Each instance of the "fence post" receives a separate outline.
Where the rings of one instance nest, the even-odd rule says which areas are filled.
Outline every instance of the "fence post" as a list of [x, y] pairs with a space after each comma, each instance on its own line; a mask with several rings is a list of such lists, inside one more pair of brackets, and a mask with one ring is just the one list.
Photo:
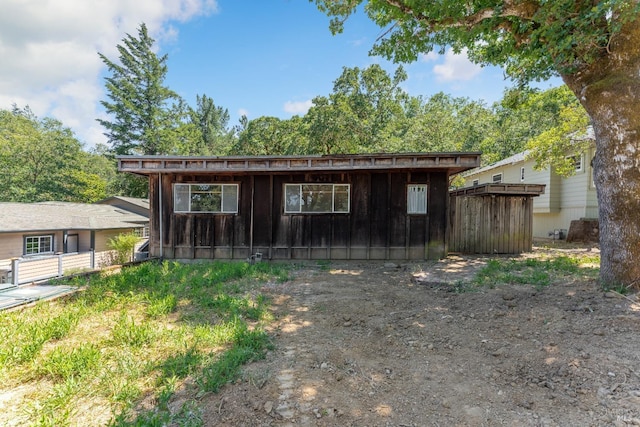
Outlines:
[[92, 270], [95, 269], [95, 250], [92, 248], [90, 251], [90, 267]]
[[58, 255], [58, 277], [64, 276], [63, 275], [63, 255], [64, 254], [60, 253]]
[[19, 258], [13, 258], [11, 262], [12, 264], [12, 284], [17, 286], [19, 283], [19, 278], [18, 280], [19, 272]]

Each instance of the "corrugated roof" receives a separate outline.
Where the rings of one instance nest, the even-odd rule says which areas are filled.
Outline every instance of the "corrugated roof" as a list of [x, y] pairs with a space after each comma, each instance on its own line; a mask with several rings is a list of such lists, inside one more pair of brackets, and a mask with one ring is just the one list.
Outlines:
[[99, 230], [125, 228], [139, 226], [148, 222], [146, 217], [109, 205], [60, 202], [20, 203], [6, 202], [0, 202], [0, 232], [15, 232], [53, 230]]

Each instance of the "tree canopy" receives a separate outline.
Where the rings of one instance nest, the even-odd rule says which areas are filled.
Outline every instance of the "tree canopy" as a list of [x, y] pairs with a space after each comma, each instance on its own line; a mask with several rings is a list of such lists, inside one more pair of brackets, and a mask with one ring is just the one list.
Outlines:
[[596, 139], [596, 155], [594, 161], [594, 179], [598, 193], [601, 249], [601, 281], [608, 285], [640, 286], [640, 264], [635, 261], [640, 255], [640, 169], [640, 93], [640, 0], [577, 1], [565, 0], [541, 2], [502, 0], [467, 2], [444, 0], [436, 2], [421, 2], [405, 0], [313, 0], [319, 9], [331, 17], [330, 29], [335, 33], [342, 31], [345, 21], [362, 3], [369, 17], [386, 31], [373, 47], [372, 52], [400, 62], [415, 61], [418, 55], [452, 46], [455, 52], [465, 51], [471, 60], [479, 64], [502, 66], [511, 77], [522, 83], [560, 75], [590, 116]]
[[110, 170], [101, 168], [101, 160], [99, 156], [83, 151], [83, 146], [61, 122], [50, 118], [38, 119], [28, 107], [21, 109], [16, 107], [12, 110], [0, 110], [0, 180], [3, 184], [0, 188], [0, 201], [27, 202], [55, 200], [78, 202], [92, 202], [105, 198]]

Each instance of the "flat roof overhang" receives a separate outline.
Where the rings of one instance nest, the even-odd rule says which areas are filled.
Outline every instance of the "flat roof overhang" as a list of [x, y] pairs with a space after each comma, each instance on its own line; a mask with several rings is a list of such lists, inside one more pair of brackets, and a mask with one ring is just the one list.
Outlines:
[[331, 172], [343, 172], [361, 170], [399, 170], [444, 171], [454, 174], [479, 167], [481, 152], [453, 152], [451, 153], [407, 153], [385, 154], [327, 155], [292, 156], [219, 156], [206, 157], [184, 156], [117, 156], [118, 171], [142, 175], [162, 173], [230, 174], [238, 175], [252, 173]]

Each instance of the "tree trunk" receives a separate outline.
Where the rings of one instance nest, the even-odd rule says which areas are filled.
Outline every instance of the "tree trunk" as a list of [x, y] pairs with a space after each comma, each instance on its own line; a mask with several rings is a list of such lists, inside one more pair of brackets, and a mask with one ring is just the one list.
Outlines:
[[603, 286], [623, 286], [640, 288], [640, 25], [636, 23], [627, 25], [612, 41], [609, 54], [580, 72], [563, 76], [564, 81], [573, 90], [591, 118], [596, 137], [596, 154], [593, 161], [594, 181], [598, 193], [601, 260], [600, 278]]

